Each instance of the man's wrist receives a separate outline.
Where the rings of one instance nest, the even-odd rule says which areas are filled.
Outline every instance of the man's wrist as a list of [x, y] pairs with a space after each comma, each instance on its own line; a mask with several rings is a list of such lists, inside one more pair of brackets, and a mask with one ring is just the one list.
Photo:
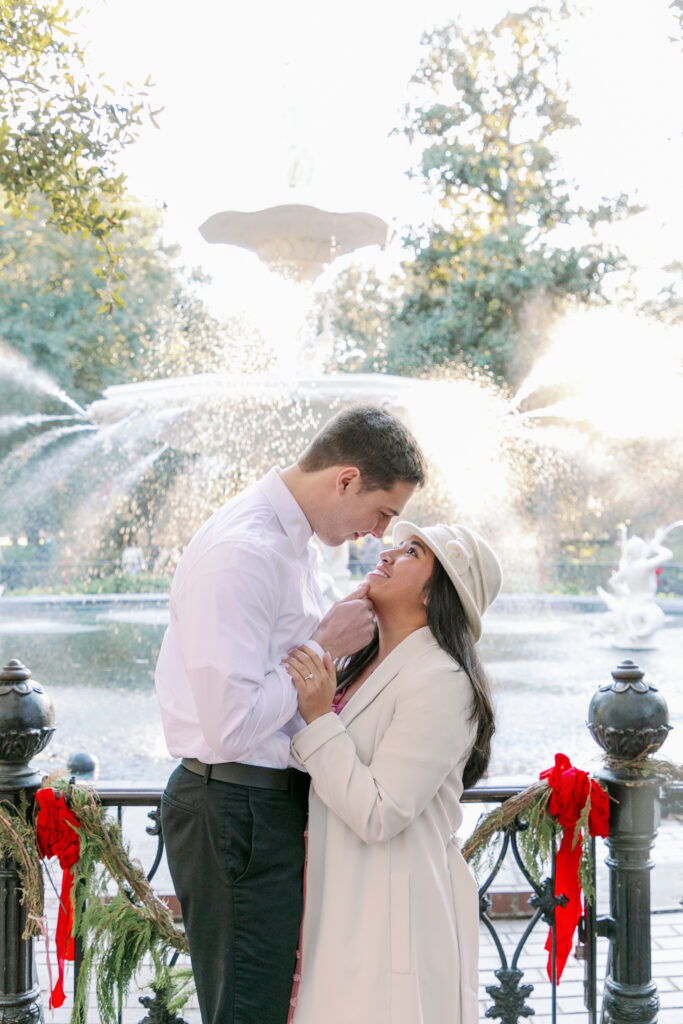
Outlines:
[[[319, 640], [317, 640], [313, 637], [308, 641], [306, 645], [317, 654], [322, 661], [325, 652], [325, 648], [321, 644]], [[314, 636], [318, 636], [317, 632]]]
[[318, 630], [314, 635], [311, 643], [316, 645], [316, 651], [319, 647], [320, 653], [321, 659], [324, 652], [328, 652], [335, 661], [341, 654], [333, 640], [327, 640], [324, 628]]

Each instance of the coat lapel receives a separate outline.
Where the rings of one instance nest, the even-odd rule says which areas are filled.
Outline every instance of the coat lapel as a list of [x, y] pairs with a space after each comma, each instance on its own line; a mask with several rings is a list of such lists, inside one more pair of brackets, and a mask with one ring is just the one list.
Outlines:
[[339, 716], [344, 725], [348, 725], [358, 714], [366, 708], [407, 663], [418, 659], [428, 644], [434, 642], [431, 632], [427, 625], [416, 630], [407, 637], [386, 657], [353, 695], [341, 711]]

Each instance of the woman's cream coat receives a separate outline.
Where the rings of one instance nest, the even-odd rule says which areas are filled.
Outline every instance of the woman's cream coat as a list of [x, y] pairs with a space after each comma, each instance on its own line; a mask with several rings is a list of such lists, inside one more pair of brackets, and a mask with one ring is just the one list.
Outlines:
[[460, 852], [455, 834], [461, 822], [462, 773], [475, 734], [469, 721], [472, 693], [469, 678], [437, 644], [427, 626], [413, 633], [388, 655], [339, 713], [319, 717], [293, 738], [293, 752], [312, 777], [300, 988], [293, 1024], [477, 1024], [478, 899], [476, 884]]

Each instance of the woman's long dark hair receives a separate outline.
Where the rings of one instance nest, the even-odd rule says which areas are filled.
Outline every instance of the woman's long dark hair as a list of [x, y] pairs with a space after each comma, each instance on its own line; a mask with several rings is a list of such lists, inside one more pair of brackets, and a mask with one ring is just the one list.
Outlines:
[[[459, 597], [440, 561], [435, 557], [432, 574], [428, 584], [427, 623], [439, 646], [459, 664], [469, 677], [473, 690], [473, 705], [470, 720], [476, 724], [475, 740], [463, 773], [463, 784], [465, 788], [471, 787], [485, 774], [490, 758], [491, 741], [495, 728], [490, 682], [479, 658], [469, 624]], [[365, 647], [344, 661], [338, 671], [338, 690], [344, 689], [358, 676], [377, 655], [379, 644], [379, 633], [376, 627], [373, 640]]]

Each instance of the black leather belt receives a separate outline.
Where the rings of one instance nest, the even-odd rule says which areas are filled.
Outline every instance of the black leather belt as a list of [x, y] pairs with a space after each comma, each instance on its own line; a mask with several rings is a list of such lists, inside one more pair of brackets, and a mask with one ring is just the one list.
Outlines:
[[294, 777], [304, 774], [293, 768], [280, 769], [234, 762], [213, 764], [208, 764], [193, 758], [183, 758], [181, 762], [182, 766], [192, 772], [203, 777], [203, 782], [208, 783], [210, 779], [228, 783], [265, 789], [285, 791], [289, 789]]

